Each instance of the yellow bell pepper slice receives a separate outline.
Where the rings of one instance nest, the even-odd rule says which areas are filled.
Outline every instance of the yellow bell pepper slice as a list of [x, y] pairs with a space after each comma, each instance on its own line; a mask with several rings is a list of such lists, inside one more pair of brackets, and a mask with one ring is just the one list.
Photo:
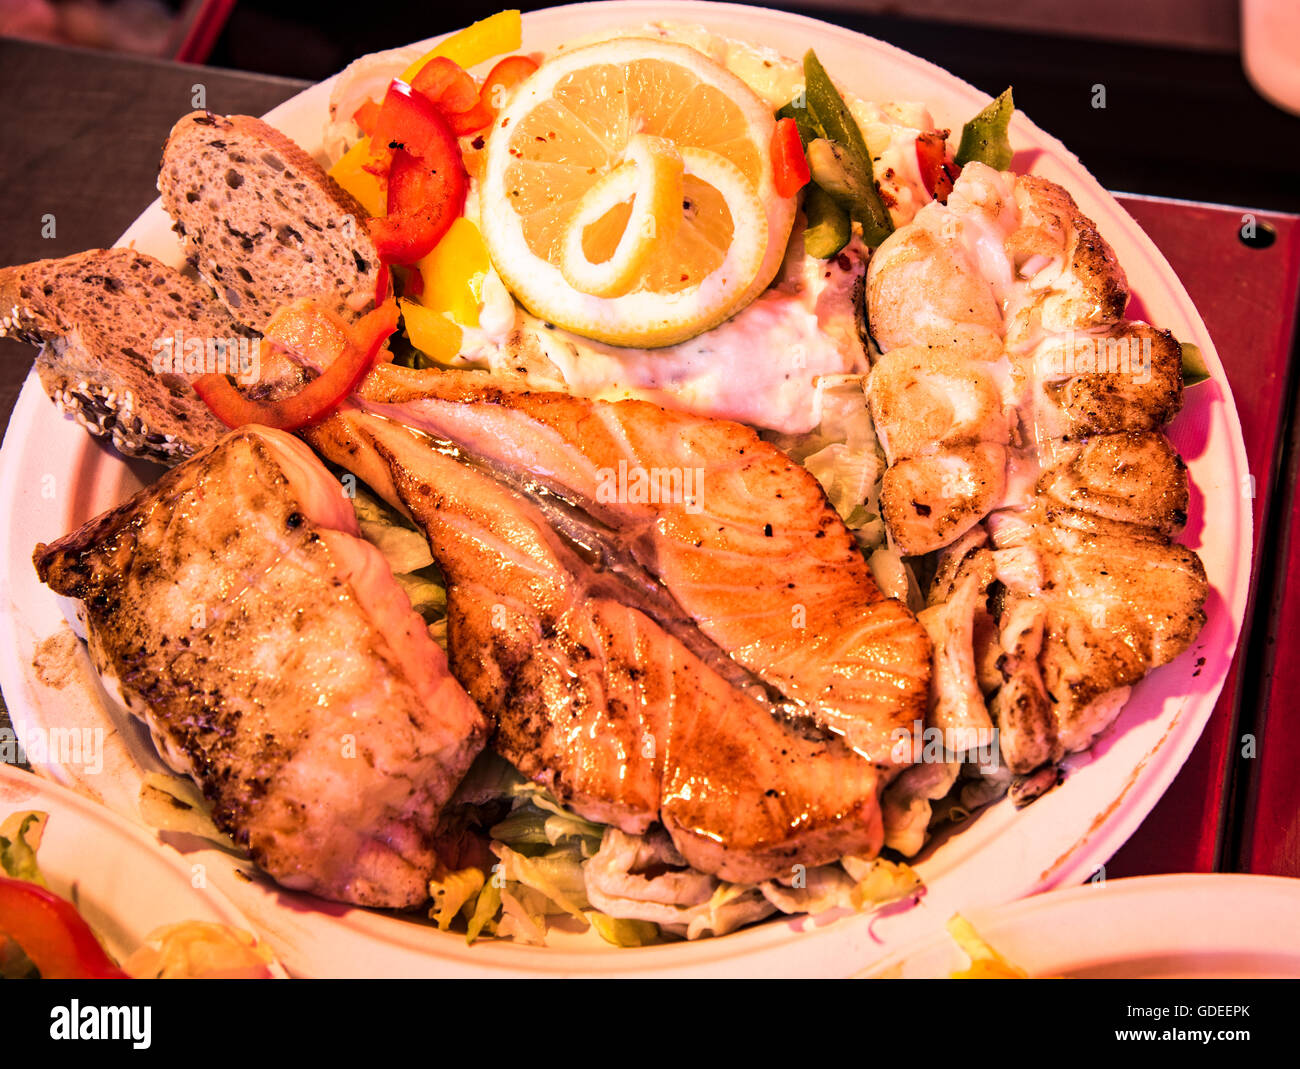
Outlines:
[[382, 217], [387, 214], [387, 198], [384, 186], [377, 176], [364, 169], [371, 159], [370, 138], [363, 137], [337, 161], [328, 173], [340, 186], [354, 197], [370, 215]]
[[477, 22], [442, 41], [430, 51], [411, 64], [402, 74], [401, 80], [409, 84], [422, 67], [433, 58], [442, 56], [451, 59], [463, 68], [468, 69], [494, 56], [519, 50], [522, 39], [522, 26], [520, 10], [504, 10]]
[[445, 363], [450, 362], [460, 351], [463, 333], [461, 329], [444, 314], [424, 307], [403, 297], [399, 302], [407, 336], [413, 347], [435, 361]]
[[446, 314], [463, 326], [479, 327], [479, 311], [481, 306], [483, 281], [490, 266], [490, 259], [479, 231], [472, 221], [464, 216], [457, 218], [433, 250], [415, 265], [422, 275], [423, 289], [418, 301], [426, 308]]

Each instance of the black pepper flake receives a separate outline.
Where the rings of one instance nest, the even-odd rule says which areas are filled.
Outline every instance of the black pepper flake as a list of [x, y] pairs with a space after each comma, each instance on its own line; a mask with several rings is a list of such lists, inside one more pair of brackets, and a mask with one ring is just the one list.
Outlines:
[[772, 524], [768, 523], [764, 527], [764, 535], [767, 537], [773, 537], [773, 529]]

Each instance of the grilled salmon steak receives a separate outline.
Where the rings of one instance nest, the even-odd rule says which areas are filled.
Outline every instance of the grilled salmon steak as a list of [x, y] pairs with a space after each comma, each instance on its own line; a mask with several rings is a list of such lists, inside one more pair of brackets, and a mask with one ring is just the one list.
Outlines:
[[441, 810], [486, 740], [486, 719], [447, 670], [446, 660], [377, 550], [359, 538], [355, 514], [339, 485], [302, 443], [280, 432], [248, 427], [228, 435], [119, 507], [34, 553], [38, 574], [53, 590], [82, 600], [92, 657], [105, 680], [116, 682], [128, 707], [149, 725], [159, 752], [176, 771], [192, 776], [212, 803], [214, 820], [278, 883], [340, 901], [371, 906], [414, 907], [428, 898], [428, 880], [438, 861], [433, 842]]
[[[696, 869], [743, 883], [789, 874], [791, 864], [817, 865], [848, 855], [874, 856], [882, 842], [878, 795], [891, 770], [874, 764], [813, 723], [794, 723], [763, 681], [706, 639], [652, 578], [602, 552], [595, 528], [579, 539], [576, 523], [562, 524], [529, 494], [494, 477], [480, 462], [393, 421], [352, 409], [305, 433], [321, 454], [349, 467], [421, 524], [448, 585], [448, 637], [452, 669], [474, 698], [498, 721], [494, 745], [502, 755], [582, 815], [639, 834], [661, 820], [679, 851]], [[916, 660], [919, 697], [924, 698], [925, 646]]]
[[897, 730], [909, 731], [925, 708], [929, 646], [924, 630], [902, 604], [881, 594], [858, 547], [812, 476], [746, 426], [670, 411], [643, 401], [604, 402], [558, 394], [499, 389], [472, 372], [415, 372], [384, 364], [364, 381], [358, 402], [371, 411], [437, 436], [490, 464], [498, 476], [530, 485], [590, 517], [671, 599], [707, 640], [873, 762], [890, 766]]
[[[787, 874], [791, 863], [817, 864], [851, 854], [874, 854], [880, 843], [879, 791], [911, 757], [907, 741], [925, 711], [930, 641], [904, 606], [881, 595], [856, 545], [812, 476], [744, 425], [673, 412], [641, 400], [605, 401], [501, 387], [476, 371], [417, 371], [382, 363], [369, 374], [343, 412], [301, 433], [323, 456], [355, 474], [422, 527], [448, 586], [448, 642], [453, 672], [498, 724], [493, 744], [503, 756], [585, 816], [639, 833], [661, 819], [681, 853], [702, 870], [745, 881]], [[317, 320], [289, 306], [268, 327], [282, 348], [326, 362], [346, 339], [322, 337]]]

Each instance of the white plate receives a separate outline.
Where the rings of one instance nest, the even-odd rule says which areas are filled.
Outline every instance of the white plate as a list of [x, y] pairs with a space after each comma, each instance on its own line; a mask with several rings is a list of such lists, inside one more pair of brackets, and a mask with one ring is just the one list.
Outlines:
[[[49, 814], [36, 859], [51, 890], [75, 903], [79, 912], [117, 961], [125, 960], [158, 927], [190, 921], [216, 923], [251, 932], [256, 929], [223, 892], [208, 883], [205, 868], [153, 839], [140, 828], [70, 790], [13, 767], [0, 764], [0, 822], [17, 811], [38, 810]], [[274, 963], [271, 970], [283, 978], [283, 968]]]
[[[1208, 978], [1294, 978], [1300, 976], [1300, 880], [1282, 877], [1229, 874], [1191, 874], [1143, 877], [1093, 883], [962, 913], [981, 937], [1008, 960], [1035, 977], [1171, 979]], [[889, 957], [862, 973], [867, 978], [944, 978], [967, 967], [968, 959], [945, 931]]]
[[[618, 951], [590, 937], [557, 936], [547, 949], [485, 943], [473, 947], [404, 918], [325, 905], [213, 867], [215, 878], [264, 931], [291, 971], [317, 975], [456, 975], [542, 971], [556, 973], [847, 974], [933, 928], [936, 917], [1087, 879], [1139, 825], [1183, 764], [1213, 709], [1233, 654], [1246, 601], [1252, 541], [1246, 458], [1228, 384], [1206, 329], [1173, 271], [1135, 222], [1062, 145], [1017, 113], [1010, 129], [1018, 168], [1062, 182], [1111, 243], [1148, 318], [1201, 348], [1214, 379], [1191, 390], [1170, 435], [1189, 465], [1193, 487], [1185, 541], [1201, 553], [1211, 582], [1207, 625], [1190, 651], [1141, 682], [1116, 724], [1089, 753], [1069, 760], [1067, 782], [1019, 814], [1003, 800], [928, 852], [919, 866], [928, 890], [917, 906], [829, 922], [775, 921], [715, 941]], [[20, 732], [37, 733], [62, 724], [109, 728], [102, 774], [90, 776], [71, 762], [39, 761], [40, 770], [134, 818], [142, 771], [162, 768], [144, 731], [107, 702], [81, 646], [72, 639], [58, 600], [37, 581], [30, 561], [33, 545], [61, 536], [94, 514], [125, 499], [140, 483], [131, 468], [91, 442], [77, 424], [58, 419], [33, 375], [18, 400], [0, 458], [0, 505], [11, 518], [8, 544], [0, 555], [0, 586], [9, 598], [0, 610], [0, 681]], [[863, 99], [925, 100], [939, 125], [959, 129], [988, 99], [945, 71], [887, 44], [793, 14], [724, 4], [631, 2], [576, 5], [525, 15], [524, 50], [546, 50], [595, 31], [663, 19], [696, 24], [798, 56], [813, 46], [832, 74]], [[268, 114], [269, 120], [312, 151], [320, 149], [330, 81], [305, 91]], [[123, 241], [177, 264], [181, 260], [169, 220], [156, 203], [124, 234]]]

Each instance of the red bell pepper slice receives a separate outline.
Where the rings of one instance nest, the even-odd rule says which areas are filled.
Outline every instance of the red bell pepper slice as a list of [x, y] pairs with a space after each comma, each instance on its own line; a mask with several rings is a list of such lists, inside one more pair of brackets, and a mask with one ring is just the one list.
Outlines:
[[793, 118], [783, 118], [777, 121], [771, 140], [771, 156], [777, 193], [783, 197], [792, 197], [810, 181], [811, 175], [796, 123]]
[[[281, 430], [292, 431], [319, 421], [331, 413], [356, 387], [379, 360], [382, 346], [398, 325], [398, 309], [395, 300], [388, 300], [365, 316], [352, 327], [344, 350], [337, 354], [307, 354], [309, 363], [325, 364], [323, 372], [295, 395], [275, 403], [261, 403], [244, 397], [224, 375], [209, 373], [194, 380], [193, 388], [219, 419], [231, 428], [253, 423]], [[316, 314], [329, 315], [323, 308], [315, 307]]]
[[367, 99], [357, 110], [354, 115], [354, 120], [365, 134], [369, 136], [374, 132], [380, 106], [376, 101]]
[[918, 134], [916, 141], [916, 150], [921, 180], [930, 196], [942, 203], [946, 201], [962, 168], [947, 159], [946, 138], [935, 131]]
[[490, 71], [484, 81], [479, 94], [480, 102], [494, 118], [504, 104], [505, 93], [538, 69], [538, 64], [528, 56], [514, 55], [501, 60]]
[[391, 83], [379, 113], [372, 143], [392, 149], [392, 160], [388, 174], [387, 217], [368, 220], [371, 235], [383, 262], [410, 265], [428, 254], [462, 212], [468, 188], [468, 179], [454, 131], [435, 105], [400, 81]]
[[402, 294], [407, 297], [417, 298], [423, 295], [424, 289], [424, 280], [423, 273], [416, 268], [405, 272], [403, 279]]
[[19, 944], [45, 979], [129, 979], [128, 975], [113, 963], [89, 926], [71, 903], [32, 882], [0, 876], [0, 929]]
[[436, 57], [421, 68], [411, 84], [411, 88], [433, 103], [444, 116], [457, 135], [464, 135], [482, 129], [491, 123], [494, 114], [481, 104], [480, 91], [473, 78], [460, 66], [447, 57]]
[[454, 166], [461, 177], [448, 177], [449, 165], [430, 166], [428, 162], [400, 149], [395, 151], [388, 175], [388, 216], [367, 220], [373, 242], [382, 260], [388, 264], [411, 265], [425, 257], [437, 244], [463, 210], [467, 185], [463, 164], [458, 157]]
[[460, 65], [446, 57], [435, 57], [423, 66], [410, 83], [412, 89], [422, 94], [446, 114], [467, 111], [477, 105], [479, 98], [478, 88], [473, 79]]

